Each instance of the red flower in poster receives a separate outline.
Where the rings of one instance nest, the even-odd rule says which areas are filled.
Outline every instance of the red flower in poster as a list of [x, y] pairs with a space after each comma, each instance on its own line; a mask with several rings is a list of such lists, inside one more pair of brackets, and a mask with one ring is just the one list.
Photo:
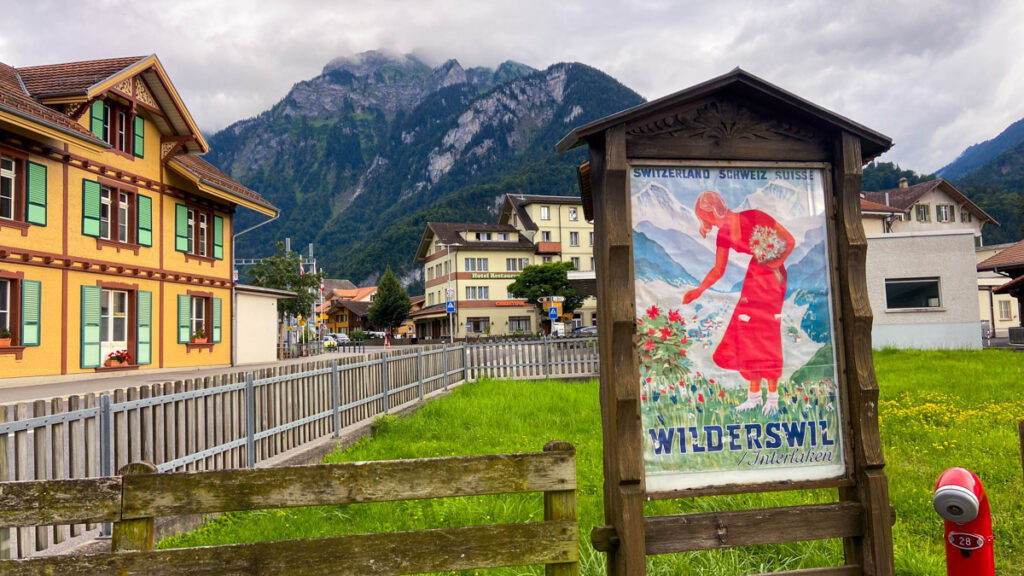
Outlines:
[[690, 345], [685, 336], [686, 327], [684, 319], [677, 310], [665, 309], [665, 313], [655, 305], [650, 305], [637, 320], [637, 329], [635, 338], [640, 364], [640, 371], [643, 378], [653, 377], [656, 382], [666, 386], [674, 382], [681, 382], [690, 375], [690, 362], [686, 357], [686, 350]]
[[670, 310], [669, 313], [668, 318], [670, 322], [677, 322], [681, 323], [683, 321], [681, 316], [677, 310]]
[[649, 351], [655, 348], [655, 345], [652, 339], [649, 338], [645, 340], [644, 345], [644, 349], [645, 351]]
[[663, 327], [659, 329], [658, 333], [662, 340], [666, 340], [672, 336], [672, 332], [670, 328], [666, 327]]
[[660, 314], [660, 310], [653, 304], [646, 312], [648, 316], [651, 320], [658, 318]]

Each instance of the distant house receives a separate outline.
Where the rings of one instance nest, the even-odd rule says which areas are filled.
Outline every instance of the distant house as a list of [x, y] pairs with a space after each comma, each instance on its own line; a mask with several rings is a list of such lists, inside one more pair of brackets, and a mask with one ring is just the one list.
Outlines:
[[[375, 299], [377, 286], [358, 288], [354, 286], [350, 288], [336, 288], [331, 291], [319, 312], [327, 314], [326, 326], [329, 333], [338, 333], [349, 334], [356, 330], [366, 331], [371, 327], [368, 318], [367, 311]], [[331, 281], [339, 284], [346, 281]]]
[[979, 301], [983, 319], [988, 319], [995, 336], [1006, 337], [1010, 331], [1024, 326], [1024, 240], [1014, 244], [994, 246], [987, 250], [981, 248], [977, 251], [979, 262], [977, 266], [979, 282]]
[[863, 226], [868, 240], [866, 271], [869, 296], [874, 316], [872, 339], [874, 347], [921, 348], [981, 348], [981, 326], [978, 315], [978, 287], [974, 246], [980, 245], [982, 227], [987, 223], [998, 225], [995, 221], [949, 182], [939, 179], [910, 186], [901, 178], [900, 186], [894, 189], [862, 193]]

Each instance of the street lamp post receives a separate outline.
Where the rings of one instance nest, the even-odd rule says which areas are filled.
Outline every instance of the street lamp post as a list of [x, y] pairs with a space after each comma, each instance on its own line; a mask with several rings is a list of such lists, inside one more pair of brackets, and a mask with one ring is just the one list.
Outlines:
[[[451, 246], [461, 246], [461, 243], [438, 243], [438, 245], [446, 247], [446, 255], [448, 266], [446, 294], [446, 309], [448, 301], [454, 301], [454, 291], [451, 286], [451, 280], [454, 269], [451, 259]], [[448, 312], [449, 324], [449, 339], [452, 344], [454, 341], [454, 312]]]

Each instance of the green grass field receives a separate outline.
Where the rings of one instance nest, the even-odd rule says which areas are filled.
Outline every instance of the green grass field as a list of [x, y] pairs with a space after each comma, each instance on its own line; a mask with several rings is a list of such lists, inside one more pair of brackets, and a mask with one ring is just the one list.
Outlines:
[[[931, 507], [931, 494], [937, 476], [948, 466], [965, 466], [977, 472], [987, 487], [992, 504], [996, 534], [996, 569], [1001, 576], [1024, 575], [1024, 489], [1016, 424], [1024, 418], [1024, 355], [1008, 351], [950, 352], [886, 351], [874, 355], [881, 392], [880, 413], [892, 502], [898, 515], [893, 534], [898, 575], [945, 575], [941, 522]], [[374, 436], [328, 458], [333, 462], [497, 453], [539, 451], [548, 439], [571, 441], [577, 448], [582, 574], [604, 574], [604, 557], [589, 546], [590, 527], [603, 522], [601, 430], [596, 382], [483, 381], [460, 388], [446, 398], [430, 403], [408, 418], [382, 418]], [[161, 542], [161, 547], [194, 546], [463, 525], [529, 521], [543, 516], [540, 495], [448, 499], [432, 501], [276, 510], [225, 515], [188, 534]], [[812, 542], [650, 557], [649, 574], [747, 574], [840, 564], [842, 551], [840, 541]], [[834, 501], [834, 489], [647, 502], [647, 515], [777, 506]], [[541, 568], [479, 571], [486, 574], [542, 574]]]

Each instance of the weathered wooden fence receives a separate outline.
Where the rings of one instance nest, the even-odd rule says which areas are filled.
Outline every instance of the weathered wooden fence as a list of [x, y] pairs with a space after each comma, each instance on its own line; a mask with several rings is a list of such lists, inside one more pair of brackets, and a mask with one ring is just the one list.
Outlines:
[[469, 368], [469, 380], [486, 376], [500, 378], [532, 379], [572, 377], [597, 377], [599, 371], [597, 337], [566, 337], [528, 340], [502, 340], [484, 343], [466, 343], [466, 364]]
[[[121, 476], [90, 479], [0, 483], [0, 526], [114, 522], [110, 553], [0, 561], [0, 574], [7, 576], [40, 576], [54, 574], [126, 575], [139, 574], [251, 575], [402, 574], [509, 566], [544, 564], [548, 576], [578, 576], [575, 451], [569, 443], [549, 442], [541, 453], [458, 457], [335, 464], [256, 470], [168, 473], [155, 473], [155, 465], [135, 462], [121, 469]], [[153, 550], [154, 517], [287, 507], [333, 505], [528, 492], [544, 492], [544, 520], [512, 524], [472, 526], [169, 550]]]
[[[464, 351], [459, 346], [397, 350], [331, 362], [320, 361], [244, 373], [235, 373], [117, 390], [110, 394], [90, 394], [0, 407], [0, 482], [11, 480], [75, 479], [108, 476], [129, 462], [143, 460], [154, 463], [160, 471], [218, 470], [251, 467], [282, 453], [413, 402], [465, 380]], [[95, 527], [78, 525], [0, 530], [0, 558], [23, 558]]]
[[[79, 479], [109, 476], [128, 463], [141, 460], [154, 463], [159, 471], [195, 471], [249, 468], [288, 451], [406, 405], [470, 379], [483, 377], [532, 378], [596, 376], [598, 370], [596, 338], [568, 338], [457, 344], [453, 346], [409, 347], [333, 362], [317, 361], [249, 372], [241, 372], [116, 390], [111, 394], [90, 394], [0, 407], [0, 482], [11, 480]], [[96, 527], [87, 524], [11, 529], [0, 528], [0, 558], [24, 558]]]

